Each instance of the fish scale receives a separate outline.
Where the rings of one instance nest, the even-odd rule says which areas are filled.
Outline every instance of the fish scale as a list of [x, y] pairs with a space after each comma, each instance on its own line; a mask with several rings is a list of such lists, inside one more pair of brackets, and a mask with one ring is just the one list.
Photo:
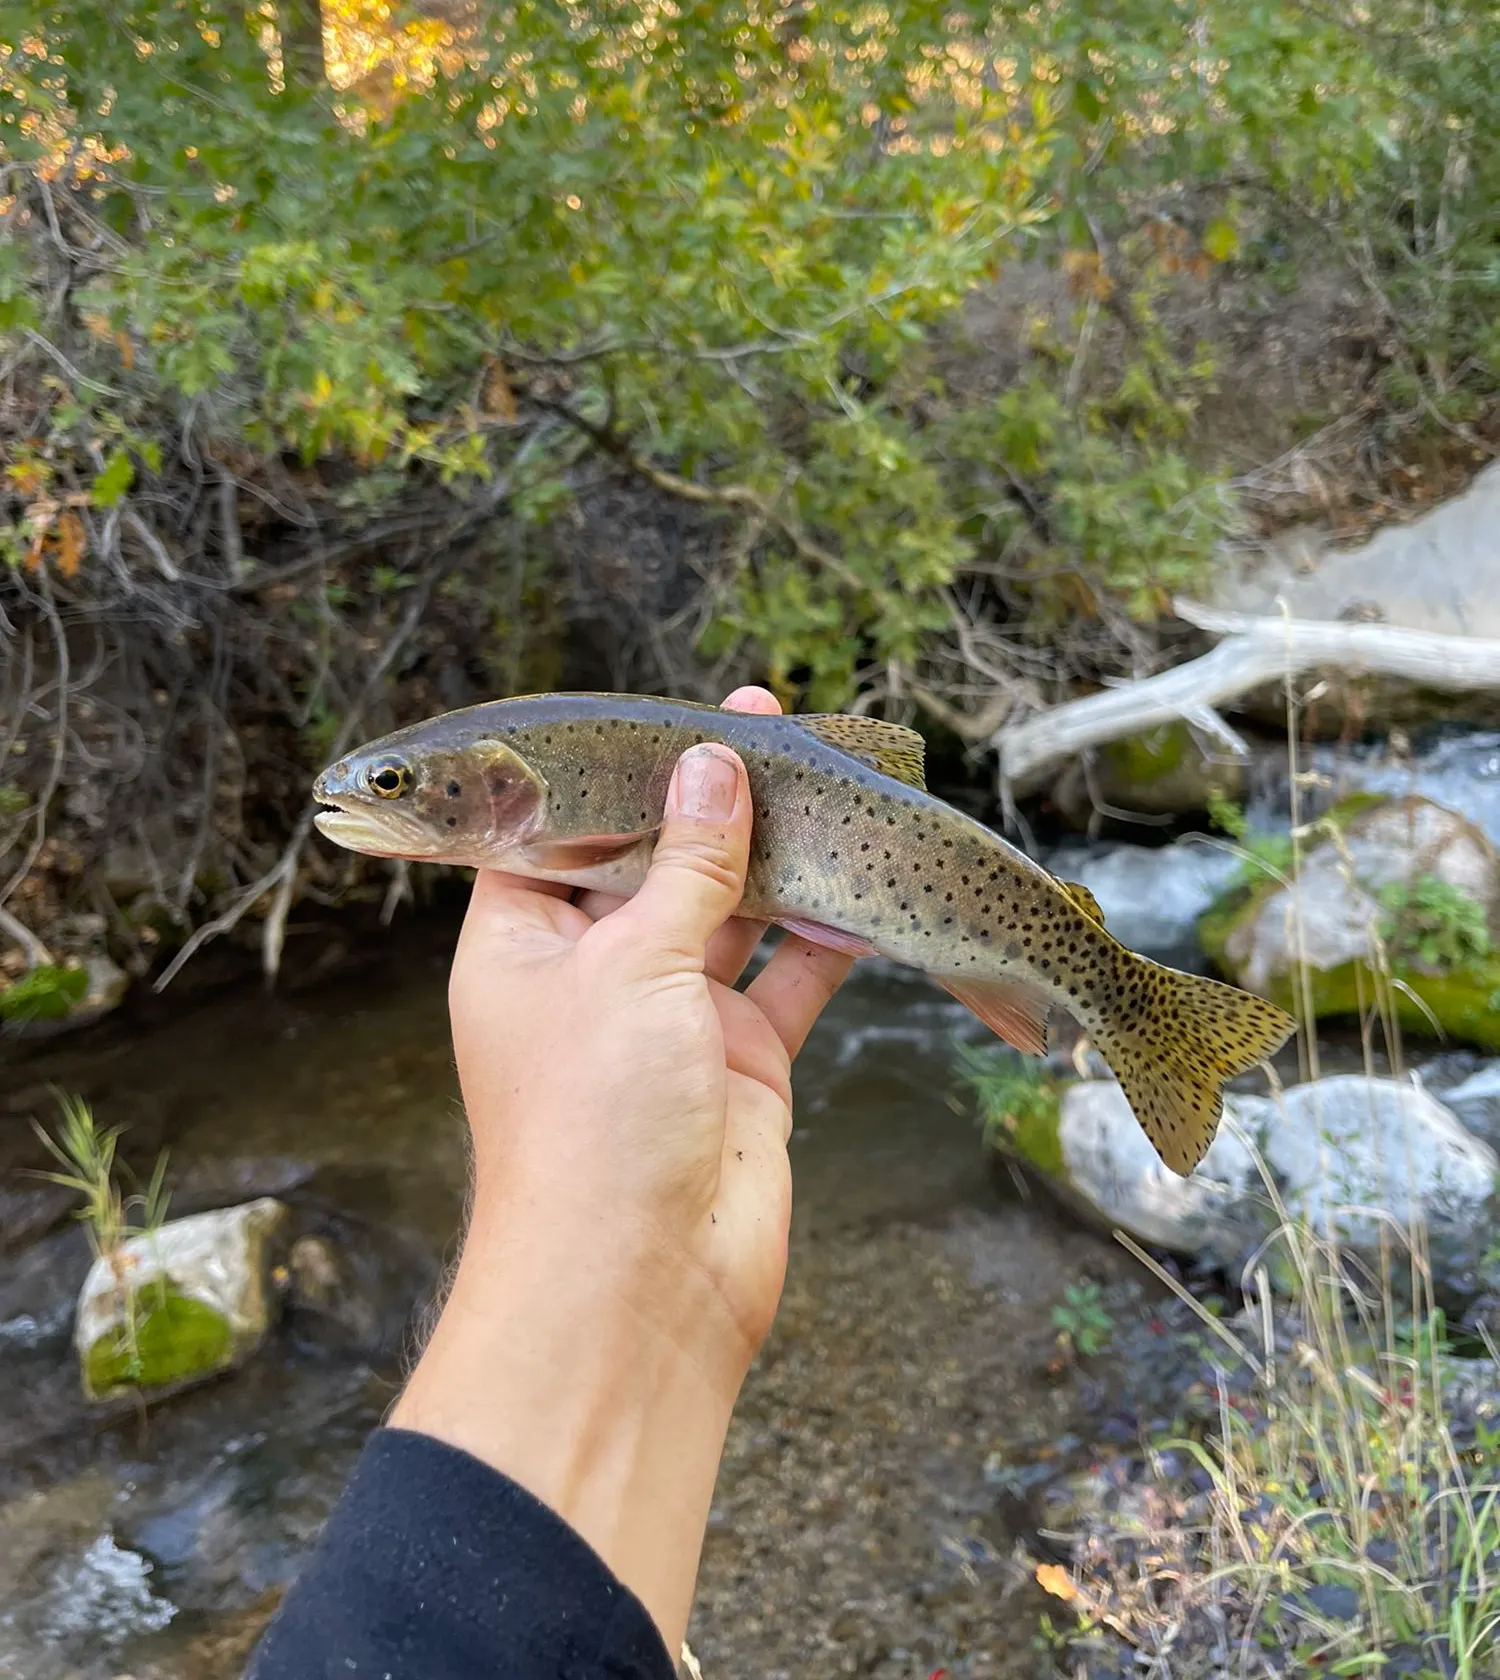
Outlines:
[[765, 716], [675, 700], [600, 694], [536, 696], [485, 703], [410, 726], [350, 754], [319, 776], [314, 794], [331, 807], [316, 819], [323, 833], [352, 850], [490, 868], [629, 896], [644, 882], [673, 769], [685, 749], [708, 740], [731, 747], [746, 765], [754, 810], [749, 867], [740, 912], [838, 950], [884, 956], [927, 973], [1018, 1049], [1044, 1054], [1046, 1016], [1057, 1005], [1073, 1014], [1113, 1070], [1146, 1134], [1171, 1169], [1190, 1172], [1215, 1136], [1225, 1082], [1275, 1052], [1295, 1025], [1277, 1006], [1233, 987], [1151, 963], [1114, 940], [1087, 891], [1060, 880], [992, 831], [925, 790], [920, 736], [893, 724], [852, 716]]

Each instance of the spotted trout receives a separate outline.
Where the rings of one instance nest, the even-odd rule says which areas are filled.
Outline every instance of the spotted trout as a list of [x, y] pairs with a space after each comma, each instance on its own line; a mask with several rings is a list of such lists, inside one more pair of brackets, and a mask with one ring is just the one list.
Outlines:
[[494, 701], [438, 716], [374, 741], [323, 770], [314, 787], [322, 834], [354, 852], [491, 869], [629, 896], [644, 882], [675, 762], [692, 745], [712, 740], [732, 748], [746, 765], [753, 802], [751, 853], [741, 915], [777, 924], [810, 941], [859, 956], [879, 955], [925, 972], [1015, 1048], [1045, 1055], [1047, 1015], [1055, 1004], [1073, 1015], [1113, 1070], [1147, 1136], [1169, 1169], [1186, 1176], [1216, 1135], [1225, 1082], [1270, 1056], [1295, 1026], [1282, 1009], [1236, 988], [1146, 961], [1111, 936], [1088, 890], [1057, 878], [992, 831], [926, 791], [921, 735], [888, 722], [850, 715], [753, 715], [680, 700], [605, 694], [554, 694]]

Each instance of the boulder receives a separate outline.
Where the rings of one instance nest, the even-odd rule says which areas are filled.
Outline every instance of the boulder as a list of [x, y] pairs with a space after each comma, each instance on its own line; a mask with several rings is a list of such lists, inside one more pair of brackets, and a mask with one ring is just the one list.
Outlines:
[[235, 1207], [212, 1210], [165, 1223], [155, 1232], [135, 1234], [123, 1243], [112, 1266], [106, 1257], [97, 1258], [83, 1285], [76, 1314], [74, 1344], [80, 1360], [85, 1395], [102, 1401], [133, 1390], [157, 1398], [242, 1364], [261, 1343], [274, 1318], [277, 1302], [270, 1275], [289, 1215], [285, 1205], [267, 1196]]
[[1245, 551], [1240, 567], [1224, 567], [1216, 580], [1215, 606], [1274, 617], [1284, 606], [1292, 618], [1326, 620], [1361, 616], [1420, 631], [1500, 639], [1500, 554], [1493, 537], [1500, 511], [1500, 464], [1492, 464], [1474, 478], [1466, 490], [1405, 523], [1386, 526], [1365, 543], [1342, 550], [1329, 546], [1315, 533], [1302, 532], [1295, 540], [1270, 540], [1258, 551]]
[[1185, 1180], [1165, 1169], [1146, 1139], [1117, 1083], [1102, 1080], [1076, 1083], [1063, 1094], [1052, 1139], [1027, 1138], [1025, 1157], [1065, 1199], [1111, 1229], [1121, 1228], [1143, 1243], [1209, 1261], [1234, 1273], [1248, 1261], [1281, 1220], [1256, 1162], [1258, 1152], [1287, 1212], [1321, 1232], [1333, 1225], [1346, 1251], [1379, 1265], [1383, 1233], [1425, 1226], [1436, 1281], [1446, 1299], [1469, 1300], [1482, 1291], [1495, 1262], [1486, 1258], [1500, 1158], [1435, 1099], [1411, 1083], [1349, 1074], [1292, 1087], [1277, 1101], [1233, 1092], [1226, 1096], [1226, 1120], [1203, 1163]]
[[[1500, 638], [1500, 549], [1492, 539], [1500, 496], [1500, 464], [1490, 464], [1463, 491], [1405, 522], [1387, 525], [1362, 544], [1336, 548], [1331, 531], [1311, 526], [1279, 533], [1259, 544], [1240, 545], [1216, 571], [1211, 604], [1224, 609], [1273, 618], [1285, 610], [1293, 619], [1381, 623], [1410, 630], [1479, 638]], [[1319, 697], [1301, 714], [1303, 731], [1331, 741], [1375, 727], [1419, 727], [1442, 717], [1491, 728], [1500, 723], [1500, 688], [1463, 694], [1443, 693], [1367, 672], [1330, 669], [1322, 674]], [[1284, 717], [1285, 698], [1279, 682], [1240, 700], [1239, 712], [1272, 726]]]
[[1392, 973], [1415, 997], [1396, 987], [1391, 1002], [1404, 1028], [1431, 1032], [1432, 1019], [1449, 1037], [1500, 1050], [1500, 960], [1483, 925], [1478, 948], [1468, 947], [1456, 962], [1430, 960], [1383, 937], [1389, 914], [1381, 893], [1394, 886], [1412, 894], [1428, 876], [1474, 901], [1481, 923], [1500, 928], [1500, 864], [1486, 835], [1460, 814], [1416, 796], [1389, 802], [1353, 801], [1343, 814], [1330, 814], [1338, 835], [1315, 837], [1302, 860], [1298, 883], [1285, 885], [1270, 876], [1232, 890], [1199, 921], [1199, 934], [1209, 955], [1236, 984], [1292, 1008], [1299, 1002], [1298, 965], [1307, 964], [1314, 1011], [1318, 1017], [1349, 1016], [1369, 1007], [1381, 950], [1386, 949]]

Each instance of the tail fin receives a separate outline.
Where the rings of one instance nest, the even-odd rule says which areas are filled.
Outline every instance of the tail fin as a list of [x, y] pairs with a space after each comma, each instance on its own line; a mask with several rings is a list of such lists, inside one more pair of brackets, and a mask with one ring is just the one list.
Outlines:
[[1120, 1083], [1141, 1126], [1167, 1166], [1180, 1175], [1189, 1174], [1212, 1144], [1221, 1115], [1224, 1084], [1274, 1053], [1294, 1031], [1295, 1021], [1276, 1005], [1227, 984], [1184, 973], [1148, 961], [1123, 949], [1119, 950], [1114, 1020], [1090, 1034]]

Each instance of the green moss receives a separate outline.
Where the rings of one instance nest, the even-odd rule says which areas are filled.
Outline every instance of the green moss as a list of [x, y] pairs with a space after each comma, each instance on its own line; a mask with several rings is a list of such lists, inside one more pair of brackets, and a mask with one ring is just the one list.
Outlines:
[[1196, 925], [1197, 937], [1204, 952], [1221, 972], [1228, 972], [1226, 953], [1228, 940], [1237, 925], [1253, 916], [1265, 898], [1280, 889], [1280, 883], [1271, 876], [1263, 875], [1253, 881], [1239, 879], [1202, 913]]
[[1335, 803], [1325, 815], [1325, 820], [1331, 821], [1340, 831], [1345, 830], [1354, 819], [1387, 802], [1387, 796], [1367, 791], [1356, 791], [1345, 796]]
[[60, 1019], [67, 1016], [87, 993], [88, 975], [82, 967], [70, 967], [53, 964], [40, 964], [0, 991], [0, 1020], [19, 1023]]
[[1181, 766], [1191, 743], [1190, 731], [1185, 723], [1174, 721], [1144, 733], [1113, 742], [1102, 749], [1102, 755], [1115, 777], [1134, 785], [1149, 784], [1165, 777]]
[[[1401, 1029], [1422, 1036], [1434, 1036], [1430, 1019], [1435, 1019], [1446, 1037], [1493, 1051], [1500, 1051], [1500, 1013], [1493, 1005], [1500, 985], [1500, 958], [1491, 957], [1446, 974], [1424, 974], [1399, 965], [1392, 972], [1422, 1003], [1393, 987], [1392, 1000]], [[1367, 1009], [1375, 995], [1375, 981], [1367, 964], [1352, 961], [1331, 970], [1310, 971], [1311, 1002], [1317, 1019], [1357, 1017], [1362, 1003]], [[1272, 1000], [1291, 1010], [1299, 1003], [1294, 977], [1281, 976], [1271, 985]]]
[[121, 1390], [137, 1388], [150, 1392], [212, 1375], [229, 1366], [233, 1353], [233, 1333], [227, 1320], [214, 1309], [169, 1287], [162, 1289], [149, 1286], [133, 1297], [132, 1308], [138, 1316], [134, 1349], [115, 1328], [96, 1340], [84, 1359], [85, 1390], [94, 1398], [103, 1398]]
[[1060, 1139], [1061, 1091], [1050, 1081], [1038, 1091], [1036, 1099], [1011, 1112], [994, 1116], [986, 1127], [987, 1141], [1017, 1156], [1039, 1172], [1054, 1180], [1065, 1179], [1065, 1164]]

